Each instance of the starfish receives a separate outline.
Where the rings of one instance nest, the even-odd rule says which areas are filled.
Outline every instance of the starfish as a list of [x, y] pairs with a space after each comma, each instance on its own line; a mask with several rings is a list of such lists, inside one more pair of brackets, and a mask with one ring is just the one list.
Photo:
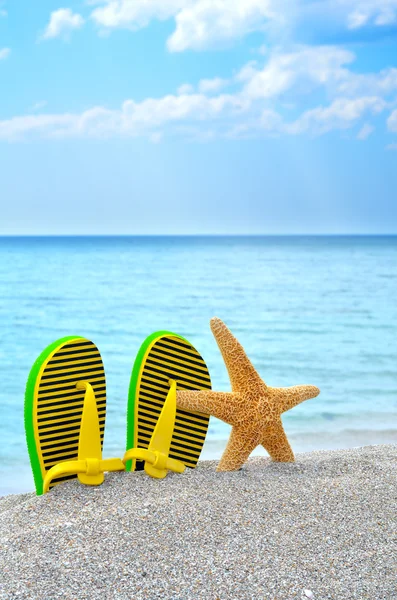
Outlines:
[[315, 385], [301, 385], [284, 388], [272, 388], [263, 381], [248, 358], [243, 348], [224, 323], [218, 318], [213, 318], [210, 322], [212, 332], [217, 342], [227, 368], [232, 388], [232, 392], [198, 391], [177, 391], [177, 408], [209, 414], [222, 420], [232, 426], [232, 431], [226, 448], [217, 469], [219, 471], [231, 471], [240, 469], [251, 453], [258, 445], [262, 445], [274, 461], [283, 462], [294, 462], [294, 456], [281, 422], [281, 414], [308, 399], [316, 397], [320, 391]]

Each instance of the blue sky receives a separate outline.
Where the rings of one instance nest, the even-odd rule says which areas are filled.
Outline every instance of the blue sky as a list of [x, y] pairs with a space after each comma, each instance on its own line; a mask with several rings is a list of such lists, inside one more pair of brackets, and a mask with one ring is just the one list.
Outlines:
[[397, 233], [397, 0], [118, 0], [29, 3], [0, 2], [0, 234], [347, 233]]

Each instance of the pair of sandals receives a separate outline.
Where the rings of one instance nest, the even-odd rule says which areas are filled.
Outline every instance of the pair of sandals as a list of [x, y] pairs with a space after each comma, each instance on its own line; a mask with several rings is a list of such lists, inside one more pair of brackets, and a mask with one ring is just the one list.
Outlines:
[[85, 485], [100, 485], [104, 480], [104, 472], [143, 470], [152, 477], [164, 478], [169, 470], [182, 474], [186, 466], [195, 468], [208, 430], [209, 415], [176, 409], [176, 390], [208, 390], [212, 387], [207, 366], [201, 356], [190, 342], [178, 335], [167, 331], [152, 333], [142, 344], [133, 367], [128, 397], [126, 452], [123, 458], [103, 459], [102, 454], [106, 412], [106, 384], [104, 367], [98, 348], [91, 340], [74, 336], [60, 339], [46, 348], [34, 363], [28, 379], [25, 398], [25, 428], [28, 448], [37, 495], [45, 494], [56, 485], [77, 477]]

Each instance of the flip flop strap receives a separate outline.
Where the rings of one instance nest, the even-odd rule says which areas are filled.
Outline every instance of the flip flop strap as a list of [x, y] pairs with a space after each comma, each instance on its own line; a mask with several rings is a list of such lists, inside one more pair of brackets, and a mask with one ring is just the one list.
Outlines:
[[165, 477], [168, 470], [181, 473], [185, 470], [185, 465], [181, 461], [170, 458], [168, 454], [171, 444], [175, 421], [176, 409], [176, 392], [177, 384], [175, 380], [169, 379], [170, 388], [150, 440], [148, 449], [132, 448], [125, 453], [123, 460], [124, 464], [131, 459], [145, 460], [145, 472], [152, 477], [160, 479]]
[[[172, 458], [158, 451], [154, 451], [141, 448], [133, 448], [126, 451], [123, 460], [124, 465], [128, 461], [134, 459], [141, 460], [149, 463], [150, 464], [162, 474], [166, 470], [170, 470], [177, 473], [183, 473], [185, 469], [185, 465], [180, 461]], [[165, 475], [161, 475], [162, 478]]]
[[47, 472], [43, 482], [43, 492], [44, 494], [48, 492], [51, 481], [56, 478], [64, 476], [70, 474], [76, 474], [85, 472], [86, 466], [86, 461], [79, 460], [77, 461], [67, 461], [59, 463], [55, 465]]
[[125, 467], [121, 459], [117, 458], [104, 459], [100, 460], [92, 458], [82, 460], [61, 462], [52, 467], [47, 473], [44, 479], [43, 488], [43, 493], [48, 492], [50, 484], [53, 479], [67, 475], [86, 474], [84, 475], [95, 477], [99, 474], [112, 471], [124, 471]]

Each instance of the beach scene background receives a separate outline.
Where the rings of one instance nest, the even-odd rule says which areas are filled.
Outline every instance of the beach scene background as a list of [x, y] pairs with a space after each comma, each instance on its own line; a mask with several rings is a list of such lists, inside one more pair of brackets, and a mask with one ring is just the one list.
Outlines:
[[[397, 442], [397, 236], [90, 236], [84, 237], [0, 237], [0, 349], [2, 384], [0, 391], [0, 495], [34, 490], [24, 432], [23, 409], [26, 380], [33, 362], [47, 345], [65, 335], [84, 335], [96, 343], [103, 357], [107, 380], [107, 416], [103, 456], [122, 456], [125, 449], [127, 395], [132, 366], [141, 343], [152, 332], [165, 328], [182, 335], [194, 344], [208, 364], [214, 389], [228, 391], [230, 386], [225, 366], [208, 324], [212, 315], [222, 318], [244, 346], [253, 363], [269, 386], [286, 386], [309, 382], [321, 388], [320, 396], [295, 408], [282, 417], [286, 431], [295, 453], [321, 449], [338, 449]], [[212, 417], [201, 459], [220, 459], [231, 427]], [[255, 454], [267, 454], [260, 447]]]
[[[275, 0], [74, 0], [64, 4], [0, 0], [0, 427], [0, 599], [123, 600], [240, 600], [265, 599], [292, 600], [391, 600], [396, 597], [395, 558], [397, 406], [397, 0], [281, 1]], [[230, 391], [228, 372], [209, 325], [212, 317], [220, 318], [242, 345], [262, 379], [272, 388], [311, 383], [321, 394], [282, 414], [283, 427], [297, 460], [286, 463], [272, 461], [260, 446], [239, 471], [217, 472], [232, 427], [212, 417], [198, 467], [157, 480], [143, 472], [108, 472], [101, 486], [83, 485], [74, 478], [37, 497], [25, 438], [24, 415], [25, 388], [32, 367], [45, 348], [66, 336], [82, 336], [97, 344], [106, 372], [107, 406], [103, 458], [123, 458], [126, 448], [127, 402], [132, 369], [142, 343], [152, 334], [164, 329], [187, 338], [207, 362], [214, 391]]]

